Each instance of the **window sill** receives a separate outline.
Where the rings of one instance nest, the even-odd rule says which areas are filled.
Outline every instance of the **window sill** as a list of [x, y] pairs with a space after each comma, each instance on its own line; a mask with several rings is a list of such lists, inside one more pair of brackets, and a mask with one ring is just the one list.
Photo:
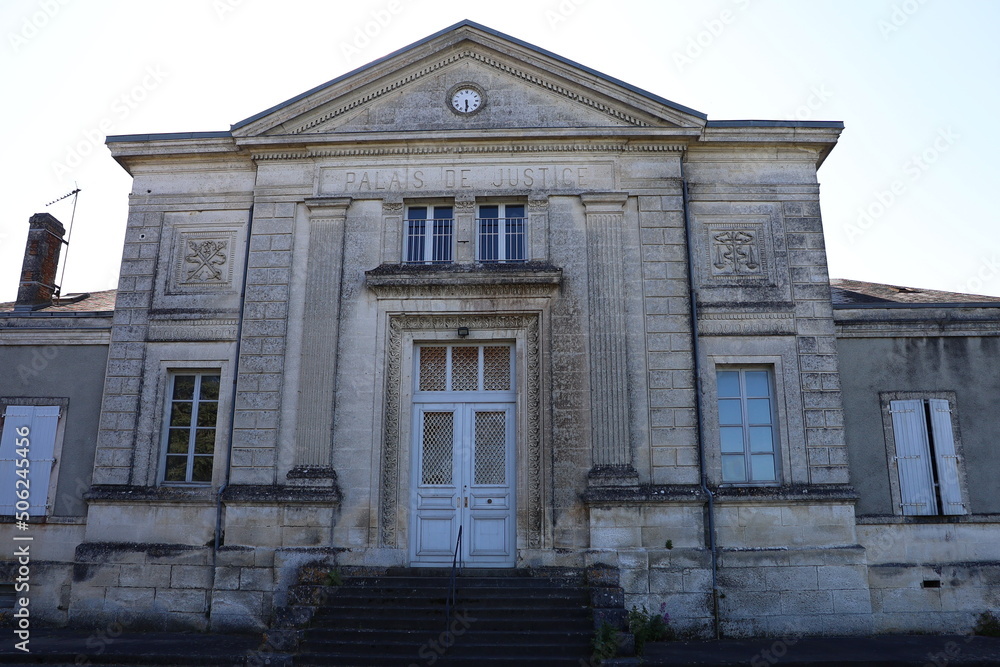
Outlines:
[[555, 290], [562, 283], [562, 269], [547, 263], [537, 262], [520, 262], [522, 263], [438, 264], [427, 265], [411, 264], [384, 264], [365, 273], [365, 284], [379, 296], [395, 296], [400, 289], [431, 291], [459, 288], [488, 290], [492, 289], [516, 288], [528, 286], [545, 290]]
[[889, 515], [859, 515], [856, 522], [860, 525], [911, 525], [967, 523], [980, 524], [989, 524], [1000, 523], [1000, 514], [966, 514], [964, 515], [921, 515], [917, 516]]
[[[754, 502], [763, 503], [813, 502], [854, 503], [858, 497], [853, 488], [847, 485], [773, 486], [725, 486], [711, 489], [717, 504]], [[585, 502], [592, 504], [632, 503], [639, 502], [649, 503], [706, 502], [708, 498], [699, 485], [641, 485], [629, 487], [612, 487], [588, 490], [584, 495]]]
[[153, 503], [158, 502], [203, 504], [215, 502], [215, 491], [211, 485], [170, 485], [150, 487], [123, 485], [95, 485], [84, 495], [84, 499], [92, 504], [132, 502], [142, 502]]
[[[197, 504], [216, 503], [218, 490], [210, 486], [159, 486], [151, 487], [103, 485], [93, 487], [84, 497], [91, 504], [146, 503]], [[222, 502], [227, 503], [303, 503], [336, 504], [340, 502], [341, 496], [338, 487], [299, 487], [256, 485], [229, 485], [222, 493]]]

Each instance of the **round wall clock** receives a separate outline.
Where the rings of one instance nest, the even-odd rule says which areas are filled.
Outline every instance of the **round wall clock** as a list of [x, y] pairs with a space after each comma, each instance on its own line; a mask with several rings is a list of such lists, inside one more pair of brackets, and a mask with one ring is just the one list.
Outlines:
[[465, 116], [473, 114], [481, 110], [485, 105], [486, 99], [485, 94], [479, 86], [469, 83], [460, 83], [450, 89], [448, 96], [447, 103], [450, 109], [456, 114]]

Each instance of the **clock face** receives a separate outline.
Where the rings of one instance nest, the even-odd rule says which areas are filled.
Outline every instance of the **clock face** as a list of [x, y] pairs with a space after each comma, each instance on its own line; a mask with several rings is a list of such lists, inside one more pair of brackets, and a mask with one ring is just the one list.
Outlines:
[[469, 114], [479, 109], [483, 102], [482, 95], [476, 90], [470, 87], [461, 87], [452, 94], [451, 103], [454, 110], [461, 114]]

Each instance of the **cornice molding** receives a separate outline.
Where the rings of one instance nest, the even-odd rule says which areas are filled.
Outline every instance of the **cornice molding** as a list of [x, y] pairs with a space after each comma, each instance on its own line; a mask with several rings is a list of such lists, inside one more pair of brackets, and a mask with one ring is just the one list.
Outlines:
[[290, 134], [301, 134], [396, 90], [403, 86], [418, 80], [447, 66], [468, 58], [474, 60], [500, 71], [603, 113], [618, 122], [640, 127], [648, 127], [650, 124], [607, 104], [519, 69], [498, 59], [467, 49], [450, 55], [392, 82], [301, 125], [292, 130]]
[[187, 320], [156, 320], [149, 322], [148, 341], [235, 341], [237, 337], [238, 321], [234, 319], [208, 319], [195, 321]]
[[499, 143], [483, 145], [389, 146], [385, 147], [343, 148], [334, 149], [310, 148], [298, 151], [253, 152], [252, 159], [256, 161], [279, 160], [304, 160], [316, 158], [345, 157], [368, 157], [465, 154], [583, 152], [588, 154], [601, 153], [683, 153], [687, 148], [685, 144], [639, 144], [625, 143], [581, 144], [530, 144], [508, 145]]

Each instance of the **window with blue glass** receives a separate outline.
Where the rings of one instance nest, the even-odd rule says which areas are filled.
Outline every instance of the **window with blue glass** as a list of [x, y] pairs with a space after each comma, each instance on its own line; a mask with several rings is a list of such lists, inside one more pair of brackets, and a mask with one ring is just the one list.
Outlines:
[[477, 222], [477, 261], [491, 263], [518, 262], [526, 261], [527, 256], [526, 241], [526, 221], [524, 204], [484, 204], [479, 206]]
[[717, 374], [718, 408], [722, 470], [722, 482], [727, 483], [776, 483], [778, 479], [778, 466], [776, 454], [775, 394], [771, 370], [766, 368], [718, 368]]
[[453, 259], [454, 227], [453, 210], [452, 206], [411, 206], [407, 208], [406, 223], [406, 233], [404, 262], [428, 264], [443, 263], [451, 263]]

